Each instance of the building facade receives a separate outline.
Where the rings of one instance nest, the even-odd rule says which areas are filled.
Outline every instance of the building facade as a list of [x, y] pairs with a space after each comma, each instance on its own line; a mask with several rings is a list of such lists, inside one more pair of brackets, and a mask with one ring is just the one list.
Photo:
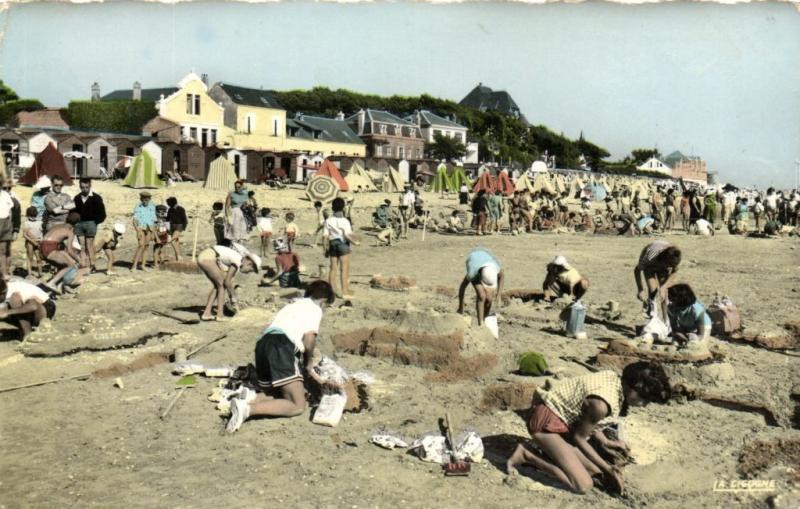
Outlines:
[[664, 158], [664, 163], [672, 169], [672, 179], [679, 179], [681, 178], [687, 181], [704, 184], [708, 184], [708, 172], [706, 162], [699, 157], [691, 155], [687, 156], [678, 151], [675, 151]]
[[419, 126], [413, 123], [385, 111], [366, 109], [361, 109], [357, 113], [346, 119], [347, 124], [366, 143], [366, 152], [368, 157], [415, 161], [423, 160], [425, 141]]

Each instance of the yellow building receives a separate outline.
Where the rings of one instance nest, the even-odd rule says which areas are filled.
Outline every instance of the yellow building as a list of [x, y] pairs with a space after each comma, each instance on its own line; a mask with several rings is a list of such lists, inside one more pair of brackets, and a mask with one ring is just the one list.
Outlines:
[[301, 115], [294, 119], [287, 119], [286, 113], [272, 93], [268, 91], [221, 83], [217, 83], [209, 90], [209, 95], [224, 108], [224, 125], [232, 131], [229, 138], [220, 139], [221, 146], [238, 150], [251, 150], [278, 153], [302, 153], [332, 155], [364, 156], [366, 151], [364, 143], [345, 123], [343, 115], [336, 119], [331, 119]]
[[191, 143], [196, 143], [203, 147], [218, 146], [222, 140], [229, 139], [233, 136], [232, 130], [225, 125], [224, 119], [225, 109], [208, 94], [209, 89], [206, 83], [194, 73], [190, 73], [178, 83], [178, 90], [167, 96], [162, 96], [156, 103], [159, 116], [174, 122], [180, 126], [182, 139]]

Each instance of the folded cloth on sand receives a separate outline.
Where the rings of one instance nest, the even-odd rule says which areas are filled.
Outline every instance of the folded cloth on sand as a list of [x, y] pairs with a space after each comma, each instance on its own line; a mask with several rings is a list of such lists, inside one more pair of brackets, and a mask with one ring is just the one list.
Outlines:
[[399, 447], [405, 448], [409, 446], [407, 442], [400, 437], [384, 432], [380, 432], [372, 435], [369, 442], [389, 450]]

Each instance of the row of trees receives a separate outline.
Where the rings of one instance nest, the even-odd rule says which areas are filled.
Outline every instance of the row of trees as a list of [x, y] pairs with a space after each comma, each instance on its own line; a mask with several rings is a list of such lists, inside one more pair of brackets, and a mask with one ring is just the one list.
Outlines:
[[[300, 112], [331, 117], [341, 111], [349, 116], [362, 108], [387, 110], [402, 117], [423, 109], [430, 110], [441, 116], [450, 117], [468, 128], [470, 132], [470, 140], [479, 142], [479, 159], [507, 162], [515, 161], [528, 166], [546, 152], [555, 156], [560, 164], [567, 166], [577, 166], [582, 153], [593, 167], [610, 155], [605, 149], [584, 139], [572, 140], [541, 125], [529, 126], [518, 119], [492, 111], [480, 111], [464, 107], [452, 101], [436, 98], [426, 94], [411, 97], [394, 95], [389, 97], [359, 93], [343, 89], [332, 90], [325, 87], [316, 87], [309, 90], [299, 90], [276, 92], [276, 99], [292, 114]], [[432, 157], [450, 158], [463, 155], [466, 149], [463, 145], [439, 138], [427, 148]]]

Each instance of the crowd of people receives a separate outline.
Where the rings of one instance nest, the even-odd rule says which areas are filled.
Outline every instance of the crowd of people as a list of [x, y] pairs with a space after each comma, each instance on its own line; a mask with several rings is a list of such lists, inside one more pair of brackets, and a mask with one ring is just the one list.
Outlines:
[[458, 194], [459, 206], [447, 217], [440, 213], [440, 220], [431, 220], [431, 227], [438, 232], [457, 233], [472, 231], [476, 235], [488, 235], [507, 231], [513, 235], [536, 231], [577, 232], [617, 235], [646, 235], [673, 231], [679, 226], [684, 232], [705, 236], [715, 236], [715, 231], [725, 226], [729, 233], [754, 236], [800, 235], [800, 191], [786, 193], [770, 188], [763, 192], [739, 190], [732, 187], [722, 188], [705, 188], [680, 181], [653, 185], [647, 192], [620, 186], [600, 197], [586, 189], [578, 189], [573, 196], [569, 191], [558, 192], [542, 189], [535, 191], [526, 188], [515, 190], [511, 196], [505, 196], [499, 191], [478, 190], [472, 194], [465, 185]]

